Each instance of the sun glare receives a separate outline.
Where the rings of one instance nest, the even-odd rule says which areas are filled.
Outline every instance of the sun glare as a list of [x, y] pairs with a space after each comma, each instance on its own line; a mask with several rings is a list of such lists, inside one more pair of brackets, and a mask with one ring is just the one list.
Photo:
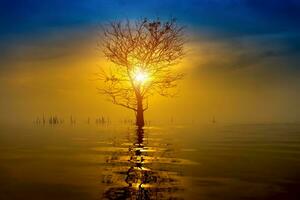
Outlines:
[[144, 83], [148, 78], [148, 74], [145, 72], [141, 70], [139, 70], [135, 73], [134, 77], [135, 81], [139, 83]]

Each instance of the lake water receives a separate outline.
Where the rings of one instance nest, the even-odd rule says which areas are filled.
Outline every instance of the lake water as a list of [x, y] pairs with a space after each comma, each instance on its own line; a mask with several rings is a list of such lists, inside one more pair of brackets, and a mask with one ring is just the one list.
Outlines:
[[114, 199], [188, 199], [211, 200], [224, 199], [228, 200], [243, 199], [268, 199], [277, 200], [300, 199], [300, 124], [278, 124], [226, 125], [217, 124], [211, 125], [159, 126], [147, 127], [143, 130], [137, 130], [133, 127], [121, 125], [98, 126], [83, 124], [79, 124], [75, 126], [68, 125], [50, 126], [23, 126], [17, 127], [1, 126], [0, 131], [0, 200], [26, 199], [31, 200], [63, 200], [70, 199], [79, 200]]

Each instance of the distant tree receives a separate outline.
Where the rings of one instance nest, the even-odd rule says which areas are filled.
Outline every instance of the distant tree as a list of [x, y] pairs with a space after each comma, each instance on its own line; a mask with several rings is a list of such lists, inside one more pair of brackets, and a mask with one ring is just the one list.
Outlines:
[[184, 37], [183, 27], [178, 25], [175, 19], [167, 21], [143, 19], [131, 22], [129, 20], [112, 22], [104, 26], [101, 48], [105, 56], [113, 65], [108, 69], [101, 68], [99, 75], [99, 79], [103, 81], [102, 87], [98, 88], [101, 94], [106, 95], [112, 103], [133, 110], [136, 116], [136, 125], [140, 127], [144, 126], [144, 113], [148, 108], [148, 100], [151, 95], [158, 94], [164, 96], [174, 96], [177, 92], [176, 87], [179, 80], [183, 78], [183, 73], [178, 73], [174, 71], [173, 66], [178, 64], [184, 55], [183, 45], [184, 47]]

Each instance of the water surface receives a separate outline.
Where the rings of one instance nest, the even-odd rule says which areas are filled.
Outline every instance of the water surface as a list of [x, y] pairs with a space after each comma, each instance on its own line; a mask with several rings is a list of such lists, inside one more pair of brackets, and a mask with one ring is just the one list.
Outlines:
[[263, 124], [241, 125], [223, 125], [219, 124], [209, 125], [159, 126], [147, 127], [143, 130], [137, 130], [133, 127], [120, 125], [98, 126], [82, 124], [72, 125], [47, 126], [22, 126], [18, 127], [4, 126], [0, 127], [0, 199], [84, 199], [208, 199], [300, 199], [300, 124]]

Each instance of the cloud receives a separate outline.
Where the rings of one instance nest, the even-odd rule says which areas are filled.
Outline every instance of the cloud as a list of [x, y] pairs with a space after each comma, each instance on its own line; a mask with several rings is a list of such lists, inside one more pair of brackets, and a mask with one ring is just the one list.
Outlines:
[[254, 76], [258, 74], [263, 74], [261, 81], [266, 81], [263, 79], [271, 79], [275, 76], [281, 75], [281, 80], [286, 79], [300, 75], [300, 62], [299, 58], [300, 54], [300, 38], [298, 33], [288, 32], [265, 34], [246, 35], [233, 37], [219, 37], [216, 35], [212, 37], [209, 32], [203, 34], [201, 31], [194, 33], [194, 34], [192, 49], [193, 54], [191, 56], [191, 65], [195, 66], [193, 69], [196, 75], [194, 76], [208, 76], [215, 75], [227, 77], [234, 73], [237, 79], [240, 73], [249, 73], [249, 76]]
[[34, 34], [29, 37], [28, 36], [18, 37], [20, 38], [9, 39], [0, 43], [1, 54], [0, 55], [0, 73], [4, 71], [13, 70], [19, 67], [23, 68], [32, 66], [38, 66], [41, 70], [45, 63], [55, 62], [57, 63], [61, 62], [62, 63], [71, 58], [77, 56], [85, 57], [87, 52], [96, 52], [96, 36], [98, 31], [97, 27], [87, 26], [82, 26], [84, 27], [69, 29], [71, 28], [64, 28], [60, 30], [53, 30], [49, 29], [47, 33], [39, 35]]

